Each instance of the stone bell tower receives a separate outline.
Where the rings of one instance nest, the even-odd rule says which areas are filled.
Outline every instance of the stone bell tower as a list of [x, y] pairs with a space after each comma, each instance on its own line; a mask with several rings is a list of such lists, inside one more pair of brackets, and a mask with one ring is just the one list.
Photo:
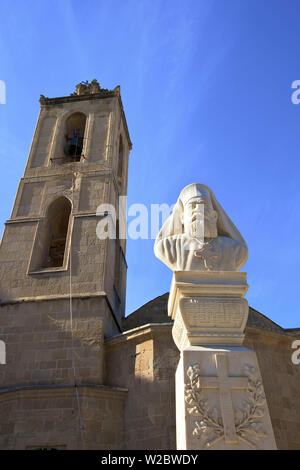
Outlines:
[[[111, 204], [117, 209], [112, 221], [118, 234], [119, 217], [118, 200], [127, 193], [128, 158], [131, 144], [118, 86], [113, 90], [102, 89], [95, 80], [76, 85], [76, 92], [67, 97], [47, 98], [41, 95], [40, 101], [41, 107], [24, 175], [20, 182], [10, 219], [6, 222], [0, 252], [1, 311], [0, 316], [1, 339], [6, 343], [7, 364], [0, 369], [0, 387], [9, 390], [9, 407], [4, 404], [3, 413], [9, 412], [9, 431], [0, 444], [0, 448], [21, 448], [63, 446], [74, 448], [91, 447], [78, 436], [84, 427], [87, 441], [89, 433], [87, 425], [78, 421], [78, 415], [84, 421], [85, 406], [92, 395], [102, 390], [104, 361], [103, 338], [120, 332], [125, 305], [126, 277], [125, 240], [113, 239], [100, 239], [97, 235], [97, 223], [112, 214], [96, 209], [103, 204]], [[29, 432], [20, 413], [21, 425], [15, 415], [14, 403], [20, 403], [20, 393], [26, 402], [27, 393], [32, 398], [47, 399], [46, 409], [53, 397], [74, 401], [72, 408], [79, 411], [70, 417], [64, 406], [60, 407], [61, 435], [50, 436], [46, 424], [52, 422], [53, 414], [42, 419], [32, 411], [31, 418], [37, 422], [31, 427], [41, 432]], [[106, 407], [119, 408], [112, 402], [122, 403], [121, 392], [106, 389]], [[64, 423], [69, 417], [73, 423], [73, 442], [66, 442]], [[105, 442], [103, 447], [114, 446], [114, 442]], [[71, 391], [75, 386], [76, 394]]]

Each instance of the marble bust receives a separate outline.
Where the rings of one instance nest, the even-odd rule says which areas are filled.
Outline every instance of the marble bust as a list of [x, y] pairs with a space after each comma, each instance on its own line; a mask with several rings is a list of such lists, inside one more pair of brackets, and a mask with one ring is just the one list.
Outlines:
[[172, 213], [164, 224], [155, 241], [154, 250], [155, 255], [173, 271], [237, 271], [246, 263], [248, 251], [246, 243], [237, 229], [216, 199], [213, 193], [206, 185], [195, 183], [184, 188], [180, 194], [177, 202]]

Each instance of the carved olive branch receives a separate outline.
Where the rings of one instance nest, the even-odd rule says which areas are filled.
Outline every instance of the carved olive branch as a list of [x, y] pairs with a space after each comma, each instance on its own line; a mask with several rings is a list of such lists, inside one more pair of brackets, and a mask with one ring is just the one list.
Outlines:
[[218, 416], [216, 408], [212, 410], [209, 407], [204, 397], [203, 392], [200, 388], [199, 366], [196, 363], [196, 365], [189, 367], [187, 371], [188, 380], [185, 386], [185, 402], [189, 405], [188, 412], [193, 416], [201, 419], [196, 421], [195, 422], [195, 428], [192, 434], [198, 438], [203, 439], [204, 436], [211, 435], [212, 439], [205, 442], [205, 446], [209, 447], [211, 446], [224, 437], [224, 431], [222, 422], [222, 418]]
[[244, 408], [238, 410], [241, 417], [241, 419], [236, 421], [236, 432], [238, 437], [250, 445], [251, 447], [256, 448], [256, 446], [251, 439], [258, 440], [263, 437], [267, 437], [266, 431], [262, 428], [262, 424], [260, 420], [264, 415], [265, 411], [264, 408], [266, 401], [263, 391], [262, 381], [260, 379], [257, 373], [257, 369], [246, 364], [244, 367], [245, 371], [248, 375], [248, 380], [247, 401], [243, 401]]

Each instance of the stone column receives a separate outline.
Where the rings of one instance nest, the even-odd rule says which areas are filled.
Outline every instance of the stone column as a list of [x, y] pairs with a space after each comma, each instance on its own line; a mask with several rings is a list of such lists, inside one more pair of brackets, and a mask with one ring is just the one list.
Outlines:
[[177, 448], [181, 450], [219, 449], [223, 450], [276, 449], [276, 445], [260, 372], [255, 352], [242, 347], [248, 314], [248, 302], [243, 298], [247, 290], [246, 273], [234, 272], [208, 272], [174, 271], [168, 306], [169, 315], [174, 320], [173, 335], [175, 343], [181, 352], [181, 356], [176, 373], [176, 412]]

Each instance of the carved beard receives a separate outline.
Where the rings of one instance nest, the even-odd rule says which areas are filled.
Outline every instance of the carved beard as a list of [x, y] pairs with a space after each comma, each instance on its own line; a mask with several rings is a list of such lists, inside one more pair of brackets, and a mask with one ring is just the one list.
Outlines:
[[[205, 239], [210, 238], [217, 238], [218, 235], [217, 230], [217, 226], [216, 219], [217, 219], [215, 211], [210, 211], [210, 210], [205, 213], [204, 218], [204, 237]], [[198, 238], [197, 235], [197, 222], [198, 221], [194, 220], [191, 223], [191, 234], [193, 238]]]
[[204, 238], [217, 238], [218, 235], [217, 230], [216, 215], [214, 210], [213, 212], [209, 211], [210, 212], [206, 215], [205, 213], [204, 220]]

